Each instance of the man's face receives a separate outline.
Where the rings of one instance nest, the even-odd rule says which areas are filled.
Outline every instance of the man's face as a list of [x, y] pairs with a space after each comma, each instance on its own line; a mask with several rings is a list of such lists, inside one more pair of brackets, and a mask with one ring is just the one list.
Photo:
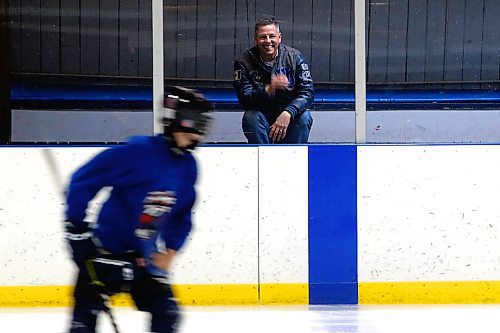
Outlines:
[[269, 61], [275, 58], [277, 54], [279, 46], [281, 42], [281, 34], [278, 29], [274, 24], [273, 24], [260, 27], [256, 34], [255, 39], [255, 43], [259, 50], [259, 54], [264, 61]]
[[202, 135], [193, 133], [183, 132], [173, 132], [173, 136], [175, 141], [176, 141], [177, 146], [181, 148], [186, 148], [190, 149], [191, 145], [192, 146], [195, 142], [196, 144], [202, 140]]

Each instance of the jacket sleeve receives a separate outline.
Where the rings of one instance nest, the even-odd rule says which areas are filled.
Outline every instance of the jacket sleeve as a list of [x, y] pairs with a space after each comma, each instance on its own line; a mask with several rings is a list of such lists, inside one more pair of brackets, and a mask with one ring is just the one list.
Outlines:
[[168, 220], [166, 221], [165, 226], [162, 230], [161, 235], [165, 243], [166, 248], [172, 249], [178, 251], [184, 244], [192, 228], [192, 208], [194, 204], [195, 200], [195, 195], [194, 190], [189, 194], [191, 197], [188, 203], [179, 210], [174, 216], [170, 216]]
[[113, 187], [121, 183], [125, 183], [134, 179], [131, 173], [132, 168], [130, 154], [130, 147], [126, 146], [120, 146], [108, 149], [100, 153], [78, 169], [72, 176], [66, 192], [66, 220], [76, 223], [81, 223], [85, 220], [87, 207], [89, 203], [102, 188], [109, 186]]
[[176, 209], [172, 210], [171, 214], [167, 216], [160, 233], [166, 247], [178, 251], [183, 246], [192, 228], [192, 209], [196, 200], [196, 195], [195, 186], [197, 175], [197, 168], [195, 163], [192, 163], [186, 176], [187, 178], [186, 186], [177, 193], [178, 197], [178, 203], [182, 203], [182, 205]]
[[310, 108], [313, 102], [314, 98], [314, 93], [313, 80], [310, 71], [309, 65], [302, 55], [299, 54], [296, 58], [295, 69], [295, 74], [296, 86], [295, 84], [296, 95], [293, 99], [285, 109], [287, 111], [292, 115], [292, 119], [296, 117], [296, 115], [303, 113], [306, 109]]
[[241, 107], [246, 110], [255, 109], [260, 109], [260, 106], [263, 105], [271, 100], [269, 95], [266, 93], [264, 85], [257, 87], [252, 85], [247, 67], [241, 60], [236, 60], [234, 64], [234, 78], [233, 85], [236, 91], [239, 102]]

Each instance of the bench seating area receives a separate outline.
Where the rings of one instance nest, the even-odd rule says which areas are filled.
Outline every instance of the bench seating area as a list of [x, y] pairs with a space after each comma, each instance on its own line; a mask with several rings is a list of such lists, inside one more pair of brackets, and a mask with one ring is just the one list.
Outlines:
[[[148, 86], [126, 85], [112, 85], [42, 84], [25, 84], [13, 83], [11, 89], [11, 109], [24, 109], [28, 108], [47, 109], [123, 109], [152, 109], [152, 88]], [[472, 89], [460, 90], [414, 89], [412, 90], [368, 90], [367, 95], [367, 110], [410, 110], [443, 109], [500, 109], [500, 90], [478, 90]], [[314, 110], [354, 110], [354, 91], [334, 89], [330, 90], [316, 89], [315, 93]], [[237, 98], [233, 89], [229, 88], [213, 89], [199, 89], [214, 105], [217, 111], [230, 111], [239, 109]]]
[[[152, 88], [146, 85], [62, 84], [23, 84], [11, 84], [12, 133], [12, 143], [83, 143], [122, 142], [132, 135], [149, 134], [153, 133]], [[411, 90], [370, 90], [367, 94], [367, 107], [366, 128], [367, 142], [384, 143], [453, 142], [500, 142], [500, 90], [457, 90], [415, 89]], [[335, 89], [330, 90], [316, 89], [313, 110], [314, 122], [308, 143], [352, 143], [356, 141], [355, 132], [354, 91]], [[214, 125], [205, 141], [209, 143], [242, 143], [246, 141], [241, 129], [241, 120], [243, 112], [239, 107], [236, 95], [232, 88], [218, 89], [200, 89], [214, 105], [216, 110]]]

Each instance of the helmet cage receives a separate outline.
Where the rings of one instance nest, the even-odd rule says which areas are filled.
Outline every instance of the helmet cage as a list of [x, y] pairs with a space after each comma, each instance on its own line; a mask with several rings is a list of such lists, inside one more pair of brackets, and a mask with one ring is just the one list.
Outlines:
[[193, 133], [203, 135], [207, 134], [212, 118], [211, 112], [213, 108], [212, 104], [205, 99], [202, 94], [190, 89], [175, 86], [171, 88], [171, 92], [164, 98], [165, 112], [162, 121], [165, 128], [165, 132], [180, 132]]

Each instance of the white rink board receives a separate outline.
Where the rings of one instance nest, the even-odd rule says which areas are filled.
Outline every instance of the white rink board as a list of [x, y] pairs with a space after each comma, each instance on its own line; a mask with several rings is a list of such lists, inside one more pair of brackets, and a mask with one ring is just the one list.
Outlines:
[[308, 156], [308, 146], [285, 146], [271, 147], [259, 147], [259, 249], [260, 283], [277, 283], [281, 282], [296, 283], [308, 283]]
[[[60, 190], [52, 178], [53, 174], [45, 162], [40, 148], [10, 148], [0, 149], [0, 173], [1, 177], [0, 194], [0, 243], [4, 249], [0, 264], [0, 285], [66, 285], [71, 283], [74, 272], [62, 233], [64, 205]], [[68, 172], [76, 165], [80, 164], [97, 149], [81, 148], [76, 151], [75, 149], [58, 149], [54, 156], [56, 160], [60, 162], [60, 171], [62, 182], [66, 183]]]
[[199, 169], [198, 186], [198, 197], [193, 214], [193, 230], [175, 263], [172, 274], [173, 283], [180, 284], [258, 284], [258, 218], [258, 181], [257, 156], [258, 148], [254, 147], [236, 148], [227, 147], [221, 149], [202, 147], [196, 153]]
[[500, 280], [500, 146], [451, 146], [358, 146], [358, 282], [428, 281]]
[[[500, 146], [488, 145], [438, 146], [358, 146], [358, 282], [423, 281], [459, 281], [500, 280], [500, 210], [498, 202], [500, 195]], [[260, 147], [242, 146], [236, 147], [202, 147], [196, 155], [200, 165], [199, 194], [194, 213], [195, 229], [175, 264], [173, 277], [176, 284], [208, 284], [303, 283], [308, 281], [308, 183], [307, 146]], [[0, 260], [0, 285], [71, 285], [74, 271], [62, 235], [63, 203], [39, 147], [2, 147], [0, 151], [0, 241], [4, 250]], [[64, 182], [73, 170], [103, 148], [59, 147], [53, 148]], [[94, 204], [91, 210], [98, 210], [98, 205]]]
[[[258, 283], [258, 164], [256, 147], [224, 148], [201, 147], [196, 155], [199, 164], [198, 197], [193, 214], [194, 229], [174, 265], [173, 282], [179, 284], [254, 284]], [[0, 149], [0, 171], [1, 177], [0, 198], [0, 241], [3, 247], [10, 250], [0, 260], [0, 285], [72, 285], [75, 270], [63, 239], [62, 223], [64, 214], [64, 204], [51, 172], [42, 154], [42, 148], [32, 147], [8, 148]], [[59, 147], [50, 149], [57, 162], [62, 184], [67, 185], [71, 173], [103, 148]], [[88, 208], [93, 214], [98, 213], [100, 196]]]

